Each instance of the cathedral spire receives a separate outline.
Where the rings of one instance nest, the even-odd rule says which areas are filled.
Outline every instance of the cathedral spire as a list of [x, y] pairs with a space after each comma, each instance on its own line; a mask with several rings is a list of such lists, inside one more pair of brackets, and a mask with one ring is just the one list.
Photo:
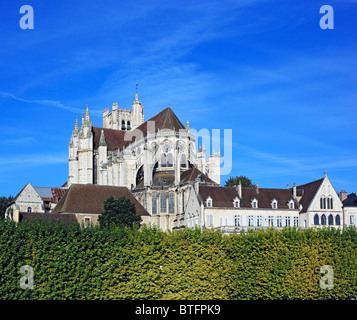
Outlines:
[[102, 128], [101, 133], [100, 139], [99, 142], [99, 146], [107, 146], [105, 139], [104, 132]]
[[79, 132], [78, 118], [76, 115], [75, 127], [73, 133], [73, 135], [77, 135]]
[[136, 90], [134, 102], [132, 104], [132, 119], [131, 128], [134, 129], [144, 123], [144, 108], [142, 104], [139, 100], [137, 89], [138, 89], [138, 84], [136, 84]]
[[[88, 104], [87, 103], [86, 110], [84, 120], [84, 124], [88, 126], [91, 126], [92, 124], [90, 117], [89, 112]], [[82, 117], [83, 119], [83, 116]]]

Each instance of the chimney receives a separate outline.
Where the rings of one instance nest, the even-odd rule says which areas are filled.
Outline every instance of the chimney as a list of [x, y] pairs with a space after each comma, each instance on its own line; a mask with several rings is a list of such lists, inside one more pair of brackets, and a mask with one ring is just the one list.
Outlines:
[[259, 185], [257, 181], [256, 186], [256, 191], [259, 195]]
[[236, 187], [239, 198], [242, 198], [242, 187], [241, 182], [239, 179], [239, 183]]
[[297, 194], [296, 189], [296, 184], [294, 181], [293, 188], [293, 198], [295, 199]]
[[340, 200], [343, 201], [347, 198], [347, 192], [344, 190], [340, 192]]

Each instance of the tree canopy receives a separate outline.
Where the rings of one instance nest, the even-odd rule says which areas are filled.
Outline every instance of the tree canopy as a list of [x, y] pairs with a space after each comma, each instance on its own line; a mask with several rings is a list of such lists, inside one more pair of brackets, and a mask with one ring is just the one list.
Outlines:
[[226, 180], [225, 185], [227, 187], [231, 187], [239, 184], [239, 181], [241, 181], [242, 187], [253, 187], [255, 186], [249, 178], [245, 176], [239, 176], [233, 177], [233, 176]]
[[9, 197], [5, 197], [5, 196], [0, 197], [0, 219], [4, 218], [5, 216], [5, 212], [8, 205], [14, 198], [10, 195]]
[[142, 220], [140, 216], [136, 214], [135, 204], [127, 198], [123, 196], [121, 196], [116, 199], [111, 195], [104, 203], [104, 210], [101, 214], [98, 219], [100, 227], [105, 227], [109, 226], [113, 224], [123, 226], [127, 226], [132, 227], [134, 223], [139, 226]]

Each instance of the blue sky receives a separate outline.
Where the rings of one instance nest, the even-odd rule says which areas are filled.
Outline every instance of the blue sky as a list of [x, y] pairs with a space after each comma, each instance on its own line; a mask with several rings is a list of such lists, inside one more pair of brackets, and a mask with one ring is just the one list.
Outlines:
[[[294, 183], [301, 184], [321, 178], [326, 170], [336, 190], [357, 191], [357, 151], [356, 118], [357, 78], [357, 46], [356, 27], [357, 1], [348, 0], [306, 1], [261, 1], [257, 0], [229, 1], [101, 1], [31, 0], [27, 1], [5, 0], [0, 3], [0, 98], [2, 138], [0, 142], [0, 195], [16, 195], [28, 181], [35, 186], [61, 186], [68, 178], [68, 145], [76, 116], [80, 117], [88, 103], [93, 125], [102, 126], [102, 110], [117, 101], [120, 107], [130, 108], [135, 94], [135, 84], [139, 83], [139, 97], [144, 106], [146, 120], [159, 112], [169, 104], [184, 124], [188, 118], [193, 129], [222, 129], [232, 129], [233, 168], [231, 173], [221, 178], [223, 183], [231, 175], [246, 175], [263, 187], [283, 188]], [[22, 30], [19, 25], [20, 16], [19, 9], [26, 3], [34, 8], [34, 30]], [[322, 30], [318, 24], [322, 15], [318, 10], [326, 3], [334, 8], [334, 30]]]

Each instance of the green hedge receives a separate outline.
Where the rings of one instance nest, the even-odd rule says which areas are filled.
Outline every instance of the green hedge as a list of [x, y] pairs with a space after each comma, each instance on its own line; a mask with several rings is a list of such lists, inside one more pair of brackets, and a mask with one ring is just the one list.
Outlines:
[[[60, 224], [25, 222], [18, 224], [8, 221], [0, 221], [0, 299], [268, 299], [344, 299], [357, 296], [357, 232], [355, 228], [350, 228], [340, 231], [335, 229], [303, 230], [290, 228], [279, 231], [271, 229], [226, 236], [212, 230], [188, 229], [166, 233], [154, 228], [143, 227], [139, 230], [127, 228], [100, 229], [96, 227], [81, 229], [78, 225], [66, 226]], [[334, 276], [334, 289], [321, 289], [319, 283], [322, 276], [319, 269], [324, 265], [333, 266]], [[34, 289], [20, 289], [20, 278], [25, 276], [19, 272], [22, 265], [31, 265], [34, 271]]]

